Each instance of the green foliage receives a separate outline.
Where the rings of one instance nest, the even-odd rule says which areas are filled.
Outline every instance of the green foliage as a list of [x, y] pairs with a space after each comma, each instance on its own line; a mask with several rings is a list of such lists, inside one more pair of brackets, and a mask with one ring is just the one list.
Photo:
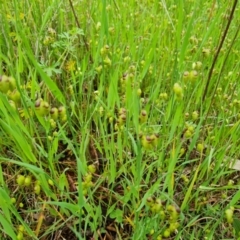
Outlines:
[[225, 40], [218, 55], [217, 51], [231, 14], [231, 1], [154, 1], [150, 0], [110, 1], [62, 1], [58, 0], [42, 1], [3, 1], [0, 7], [2, 32], [0, 44], [0, 239], [48, 239], [52, 238], [79, 239], [168, 239], [222, 239], [239, 237], [239, 189], [238, 170], [235, 160], [239, 159], [239, 120], [240, 94], [238, 81], [239, 75], [239, 6], [237, 6]]

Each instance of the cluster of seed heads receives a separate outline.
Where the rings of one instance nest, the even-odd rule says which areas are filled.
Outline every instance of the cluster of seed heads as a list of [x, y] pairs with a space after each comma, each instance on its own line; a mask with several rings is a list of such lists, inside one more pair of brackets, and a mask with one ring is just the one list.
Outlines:
[[[157, 239], [160, 240], [163, 238], [167, 238], [173, 235], [178, 228], [180, 224], [179, 221], [179, 212], [180, 214], [179, 208], [173, 205], [167, 205], [162, 203], [161, 199], [155, 199], [151, 197], [150, 196], [147, 200], [147, 205], [150, 210], [154, 215], [158, 215], [162, 222], [163, 222], [163, 226], [162, 233], [158, 235]], [[154, 229], [150, 231], [150, 235], [154, 235]]]

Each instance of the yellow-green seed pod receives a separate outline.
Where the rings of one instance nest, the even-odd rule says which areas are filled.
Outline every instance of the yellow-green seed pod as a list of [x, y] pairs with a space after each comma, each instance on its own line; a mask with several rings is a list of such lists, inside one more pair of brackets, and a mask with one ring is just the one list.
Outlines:
[[108, 118], [109, 123], [113, 123], [114, 118], [111, 116]]
[[149, 150], [153, 149], [152, 140], [151, 136], [145, 135], [144, 134], [141, 138], [142, 145], [144, 149]]
[[82, 188], [85, 189], [87, 188], [88, 183], [86, 182], [82, 182]]
[[189, 180], [187, 176], [183, 174], [181, 176], [182, 179], [186, 184], [189, 183]]
[[227, 185], [229, 186], [233, 186], [234, 185], [234, 181], [231, 179], [229, 180]]
[[94, 183], [91, 181], [89, 182], [87, 182], [87, 188], [89, 188], [94, 187]]
[[88, 166], [88, 171], [92, 174], [96, 172], [96, 166], [92, 164]]
[[19, 203], [19, 207], [22, 208], [24, 207], [24, 205], [21, 201], [21, 203]]
[[230, 207], [230, 209], [225, 210], [225, 216], [227, 220], [227, 222], [231, 224], [232, 222], [233, 224], [233, 211]]
[[167, 100], [168, 99], [168, 95], [165, 91], [164, 93], [160, 93], [159, 98], [163, 100]]
[[37, 114], [42, 117], [47, 115], [49, 112], [49, 104], [46, 102], [42, 100], [44, 99], [39, 98], [41, 99], [38, 99], [35, 103], [35, 109]]
[[56, 131], [54, 131], [53, 134], [54, 137], [57, 137], [58, 136], [58, 132]]
[[184, 132], [184, 137], [187, 138], [187, 139], [192, 137], [192, 132], [190, 130], [186, 130], [185, 134]]
[[25, 179], [24, 184], [27, 188], [28, 187], [31, 185], [32, 181], [32, 177], [31, 176], [27, 176]]
[[99, 115], [102, 116], [103, 116], [104, 112], [104, 110], [103, 106], [100, 106], [98, 112], [99, 110]]
[[189, 117], [189, 113], [187, 111], [184, 116], [187, 120]]
[[147, 200], [146, 204], [149, 206], [151, 206], [155, 203], [154, 202], [152, 197], [148, 197]]
[[193, 70], [189, 72], [188, 78], [190, 82], [194, 83], [196, 80], [198, 76], [198, 72], [195, 70]]
[[193, 125], [189, 125], [187, 128], [187, 130], [191, 132], [191, 133], [195, 133], [194, 132], [195, 129]]
[[176, 208], [172, 205], [167, 205], [167, 209], [166, 207], [167, 211], [172, 212], [176, 211]]
[[18, 174], [17, 179], [16, 181], [19, 186], [23, 186], [25, 181], [25, 176], [21, 175], [19, 175]]
[[171, 233], [167, 228], [163, 233], [163, 237], [166, 238], [170, 237]]
[[153, 235], [155, 231], [153, 230], [155, 229], [151, 229], [149, 234], [152, 235]]
[[101, 27], [101, 22], [97, 22], [96, 26], [96, 30], [99, 30]]
[[82, 192], [84, 196], [87, 196], [88, 192], [88, 190], [87, 189], [83, 189], [83, 192]]
[[[17, 240], [23, 240], [23, 232], [18, 232], [17, 236]], [[20, 204], [19, 207], [21, 207]]]
[[55, 121], [56, 120], [50, 119], [49, 120], [51, 128], [55, 129], [57, 125]]
[[11, 107], [15, 110], [17, 109], [16, 106], [15, 102], [11, 100], [9, 100], [9, 103]]
[[179, 226], [179, 223], [177, 222], [172, 222], [172, 224], [171, 222], [169, 226], [169, 230], [171, 233], [175, 232], [175, 229], [176, 231]]
[[24, 232], [25, 230], [24, 226], [23, 225], [19, 225], [18, 228], [19, 233], [20, 232]]
[[148, 115], [146, 110], [141, 110], [139, 118], [141, 124], [142, 123], [146, 123], [148, 118]]
[[98, 72], [96, 73], [101, 73], [103, 67], [101, 66], [103, 65], [100, 65], [94, 69]]
[[229, 196], [225, 193], [222, 193], [221, 196], [225, 201], [228, 197]]
[[116, 131], [120, 130], [118, 123], [115, 123], [114, 128], [115, 132]]
[[60, 106], [58, 109], [59, 116], [62, 117], [66, 115], [66, 108], [64, 106]]
[[199, 117], [199, 115], [198, 111], [194, 111], [192, 114], [192, 118], [195, 122]]
[[52, 107], [54, 108], [51, 108], [50, 113], [51, 117], [53, 120], [57, 120], [58, 118], [59, 112], [58, 114], [58, 109], [56, 107]]
[[105, 51], [108, 53], [109, 53], [110, 47], [110, 46], [106, 44], [104, 47]]
[[177, 83], [175, 83], [173, 87], [173, 90], [176, 95], [178, 99], [182, 99], [183, 95], [183, 90], [181, 86]]
[[129, 73], [135, 73], [136, 71], [136, 66], [135, 65], [131, 65], [129, 68]]
[[145, 65], [145, 61], [143, 60], [142, 59], [140, 63], [142, 67], [143, 66]]
[[176, 221], [178, 218], [178, 213], [175, 211], [171, 213], [169, 217], [169, 220], [172, 224], [172, 222], [176, 222]]
[[119, 111], [119, 115], [126, 114], [127, 112], [125, 108], [120, 108]]
[[196, 63], [195, 61], [192, 65], [192, 69], [200, 70], [202, 67], [202, 62], [198, 61]]
[[206, 48], [203, 48], [202, 52], [205, 57], [209, 57], [211, 53], [210, 49]]
[[92, 181], [92, 175], [93, 174], [90, 173], [86, 174], [84, 178], [86, 180], [84, 181], [88, 183]]
[[142, 92], [142, 91], [139, 87], [137, 90], [137, 95], [140, 96], [141, 96]]
[[165, 211], [163, 210], [162, 209], [159, 213], [159, 216], [161, 220], [164, 220], [166, 217]]
[[157, 240], [162, 240], [162, 236], [160, 235], [158, 235], [157, 238]]
[[190, 43], [194, 44], [198, 44], [198, 40], [195, 36], [191, 36], [189, 40], [190, 42]]
[[10, 99], [16, 103], [16, 104], [20, 102], [21, 98], [20, 92], [16, 89], [12, 90], [14, 91], [9, 91], [8, 94], [9, 99]]
[[44, 110], [44, 114], [45, 116], [49, 114], [50, 110], [50, 107], [48, 102], [44, 101], [42, 102], [42, 106]]
[[100, 50], [101, 55], [104, 56], [106, 54], [106, 50], [103, 46]]
[[162, 209], [162, 204], [160, 199], [157, 199], [155, 202], [155, 211], [158, 212]]
[[58, 109], [55, 107], [53, 107], [50, 111], [51, 119], [53, 120], [57, 120], [58, 118]]
[[112, 64], [111, 60], [107, 55], [103, 61], [106, 67], [107, 66], [111, 66]]
[[61, 122], [64, 123], [67, 121], [67, 115], [65, 115], [67, 114], [63, 115], [60, 119]]
[[175, 225], [175, 223], [170, 223], [169, 228], [168, 228], [171, 233], [172, 233], [176, 230]]
[[48, 183], [50, 186], [54, 186], [54, 182], [50, 179], [49, 178]]
[[14, 78], [10, 76], [9, 78], [8, 76], [9, 86], [11, 91], [13, 91], [16, 87], [16, 82], [15, 78]]
[[185, 71], [183, 74], [183, 77], [184, 81], [190, 80], [189, 79], [189, 71]]
[[9, 79], [6, 75], [2, 75], [1, 77], [0, 75], [0, 92], [5, 93], [7, 93], [10, 89], [10, 84]]
[[34, 193], [38, 195], [40, 194], [41, 188], [39, 184], [36, 184], [34, 187]]
[[128, 56], [123, 59], [124, 63], [126, 63], [130, 61], [132, 59]]
[[197, 151], [202, 152], [203, 152], [204, 148], [204, 145], [202, 143], [198, 143], [197, 146]]
[[135, 75], [133, 73], [129, 73], [128, 76], [128, 77], [131, 81], [133, 79]]
[[126, 114], [121, 114], [118, 118], [118, 123], [120, 126], [124, 124], [126, 121], [126, 117], [127, 119]]
[[159, 136], [160, 135], [156, 133], [154, 134], [153, 134], [150, 136], [152, 140], [152, 146], [155, 147], [158, 145]]
[[186, 150], [185, 148], [181, 148], [180, 151], [180, 156], [183, 156], [185, 154]]
[[68, 87], [68, 91], [71, 96], [75, 95], [74, 94], [74, 90], [72, 85], [69, 85]]
[[108, 30], [111, 35], [114, 35], [115, 33], [115, 28], [113, 27], [109, 27], [109, 29]]

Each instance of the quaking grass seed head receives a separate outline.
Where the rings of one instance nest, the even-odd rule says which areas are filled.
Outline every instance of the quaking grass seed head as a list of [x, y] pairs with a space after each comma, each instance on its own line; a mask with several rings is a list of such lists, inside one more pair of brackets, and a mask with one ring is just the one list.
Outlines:
[[0, 91], [3, 93], [7, 93], [10, 89], [10, 84], [9, 79], [6, 75], [2, 75], [0, 78]]
[[11, 100], [9, 100], [9, 103], [11, 107], [15, 110], [17, 109], [15, 102]]
[[208, 48], [204, 48], [203, 47], [202, 52], [205, 57], [209, 57], [211, 53], [210, 49]]
[[204, 145], [202, 143], [198, 143], [196, 148], [198, 152], [203, 152], [204, 148]]
[[31, 176], [27, 176], [24, 181], [24, 184], [27, 188], [28, 187], [31, 185], [32, 181], [32, 177]]
[[10, 76], [9, 78], [8, 76], [9, 86], [11, 91], [13, 91], [16, 87], [16, 82], [15, 78], [14, 78]]
[[66, 108], [64, 106], [60, 106], [58, 109], [58, 112], [60, 116], [61, 117], [66, 115]]
[[227, 221], [229, 224], [233, 223], [233, 216], [234, 210], [231, 208], [227, 209], [225, 211], [225, 217]]
[[51, 108], [50, 113], [51, 117], [53, 120], [57, 120], [58, 118], [59, 112], [57, 111], [59, 111], [56, 107], [52, 107], [54, 108]]
[[192, 114], [192, 118], [194, 122], [195, 121], [199, 118], [199, 114], [198, 111], [194, 111]]
[[189, 75], [189, 71], [185, 71], [183, 74], [183, 78], [184, 80], [188, 80]]
[[198, 61], [196, 63], [195, 61], [192, 65], [192, 69], [196, 70], [200, 70], [202, 67], [202, 62]]
[[36, 184], [34, 187], [34, 193], [38, 195], [40, 194], [41, 188], [39, 184]]
[[189, 79], [192, 83], [196, 81], [194, 80], [196, 80], [198, 76], [198, 72], [195, 70], [193, 70], [189, 72], [189, 76], [188, 77]]
[[8, 95], [9, 99], [10, 99], [16, 103], [16, 104], [20, 102], [21, 98], [20, 92], [16, 89], [12, 90], [14, 91], [8, 91]]
[[141, 124], [142, 123], [146, 123], [148, 118], [148, 116], [147, 111], [143, 109], [144, 110], [141, 110], [139, 118]]
[[173, 90], [177, 98], [177, 99], [181, 100], [183, 97], [183, 89], [180, 85], [179, 83], [175, 83], [173, 87]]
[[49, 103], [40, 98], [41, 99], [38, 99], [35, 103], [35, 109], [37, 114], [42, 117], [48, 115], [50, 111], [50, 108]]
[[18, 174], [17, 179], [16, 181], [19, 186], [23, 186], [25, 182], [25, 176], [21, 175], [19, 175]]

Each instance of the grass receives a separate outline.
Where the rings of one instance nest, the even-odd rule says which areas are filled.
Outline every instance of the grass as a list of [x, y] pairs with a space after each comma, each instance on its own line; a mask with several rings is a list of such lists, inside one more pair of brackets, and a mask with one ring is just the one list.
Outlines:
[[239, 75], [239, 5], [235, 6], [236, 1], [152, 1], [148, 0], [132, 1], [66, 1], [62, 0], [40, 1], [13, 1], [1, 3], [0, 76], [0, 239], [159, 239], [239, 239], [240, 228], [239, 203], [240, 195], [238, 175], [240, 170], [231, 168], [233, 162], [239, 159], [239, 109], [240, 105], [238, 81]]

